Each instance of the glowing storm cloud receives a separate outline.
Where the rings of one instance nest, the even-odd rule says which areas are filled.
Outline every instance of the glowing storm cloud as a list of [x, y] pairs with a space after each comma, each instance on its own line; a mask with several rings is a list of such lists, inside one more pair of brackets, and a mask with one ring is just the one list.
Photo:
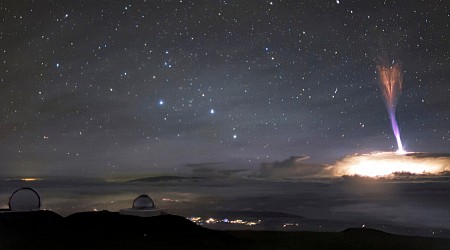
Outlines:
[[353, 176], [355, 175], [369, 177], [384, 177], [392, 175], [396, 173], [423, 174], [440, 174], [444, 172], [450, 171], [450, 155], [437, 155], [422, 153], [417, 153], [399, 154], [391, 152], [379, 152], [381, 153], [361, 154], [348, 156], [338, 161], [330, 168], [332, 175], [337, 176], [342, 176], [346, 175]]
[[403, 77], [401, 72], [401, 68], [399, 64], [395, 64], [391, 66], [377, 66], [378, 71], [380, 79], [380, 84], [385, 100], [388, 113], [390, 118], [392, 129], [394, 133], [397, 142], [399, 154], [405, 152], [401, 141], [399, 128], [396, 120], [395, 113], [398, 95], [401, 93]]

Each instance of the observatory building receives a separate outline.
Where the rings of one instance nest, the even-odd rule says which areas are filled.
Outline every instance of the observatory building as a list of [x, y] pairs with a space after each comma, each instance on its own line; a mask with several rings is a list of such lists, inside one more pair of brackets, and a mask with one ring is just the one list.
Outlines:
[[122, 209], [118, 212], [123, 215], [128, 215], [144, 217], [149, 217], [161, 215], [163, 212], [163, 210], [155, 207], [155, 205], [152, 199], [146, 194], [143, 194], [139, 196], [134, 200], [131, 208], [123, 209]]
[[32, 188], [28, 187], [23, 187], [13, 192], [9, 199], [9, 211], [16, 212], [38, 211], [40, 209], [41, 205], [41, 200], [39, 195], [37, 191]]

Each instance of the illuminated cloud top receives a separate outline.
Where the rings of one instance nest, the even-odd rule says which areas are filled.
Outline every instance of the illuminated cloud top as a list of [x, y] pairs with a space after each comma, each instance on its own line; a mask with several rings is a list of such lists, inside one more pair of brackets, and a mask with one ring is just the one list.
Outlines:
[[347, 175], [351, 176], [356, 175], [368, 177], [388, 177], [397, 174], [415, 174], [419, 175], [423, 174], [427, 175], [442, 174], [450, 171], [450, 154], [440, 154], [414, 153], [400, 154], [389, 152], [379, 152], [381, 153], [363, 154], [359, 154], [348, 156], [338, 161], [333, 165], [329, 169], [334, 176], [342, 176]]

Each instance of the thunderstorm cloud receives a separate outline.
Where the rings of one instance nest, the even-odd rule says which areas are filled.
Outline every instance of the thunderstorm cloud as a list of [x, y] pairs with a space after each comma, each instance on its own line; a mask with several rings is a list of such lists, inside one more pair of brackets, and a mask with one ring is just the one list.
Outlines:
[[421, 174], [426, 175], [432, 174], [433, 175], [447, 173], [450, 169], [450, 154], [417, 153], [400, 154], [388, 152], [377, 152], [379, 153], [361, 154], [356, 154], [348, 156], [335, 162], [329, 169], [334, 176], [355, 175], [374, 177], [388, 176], [389, 175], [403, 173], [421, 175]]

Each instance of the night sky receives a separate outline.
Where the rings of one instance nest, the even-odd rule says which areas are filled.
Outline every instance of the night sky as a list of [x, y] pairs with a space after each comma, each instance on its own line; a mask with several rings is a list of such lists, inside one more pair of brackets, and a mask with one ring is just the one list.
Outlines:
[[307, 161], [320, 164], [329, 164], [350, 154], [378, 151], [395, 151], [397, 147], [380, 89], [376, 65], [381, 61], [401, 63], [403, 72], [403, 91], [398, 101], [397, 116], [404, 145], [407, 151], [450, 153], [450, 21], [450, 4], [446, 1], [224, 1], [144, 0], [140, 1], [9, 1], [0, 5], [0, 166], [2, 175], [32, 176], [64, 175], [103, 176], [182, 171], [188, 163], [253, 168], [265, 162], [283, 161], [291, 156], [308, 156]]

